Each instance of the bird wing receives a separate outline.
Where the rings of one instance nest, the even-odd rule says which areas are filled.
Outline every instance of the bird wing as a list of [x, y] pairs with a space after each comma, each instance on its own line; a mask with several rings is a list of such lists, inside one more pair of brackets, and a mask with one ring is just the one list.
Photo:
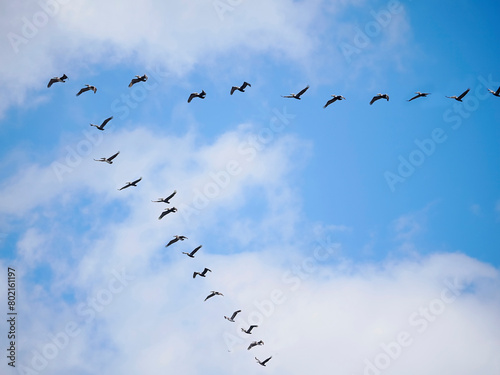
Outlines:
[[127, 184], [122, 187], [123, 188], [121, 188], [117, 190], [122, 190], [131, 186], [130, 183], [125, 183]]
[[205, 299], [205, 301], [210, 298], [214, 296], [215, 294], [215, 292], [212, 292], [212, 293], [208, 295]]
[[108, 158], [107, 160], [110, 161], [117, 157], [117, 156], [120, 152], [119, 150], [118, 152]]
[[175, 237], [174, 239], [170, 240], [166, 246], [164, 247], [167, 247], [174, 243], [178, 241], [177, 237], [176, 239]]
[[194, 272], [193, 274], [193, 278], [197, 277], [195, 276], [200, 274], [198, 272]]
[[337, 98], [333, 98], [329, 100], [328, 100], [326, 104], [325, 104], [323, 108], [325, 108], [337, 100]]
[[113, 120], [113, 116], [110, 117], [106, 119], [105, 119], [101, 125], [101, 127], [104, 127], [112, 118]]
[[89, 90], [91, 88], [87, 87], [85, 88], [80, 89], [80, 91], [75, 95], [78, 96], [84, 92]]
[[231, 319], [234, 319], [239, 312], [241, 312], [241, 310], [238, 310], [236, 311], [232, 314]]
[[134, 185], [141, 181], [142, 179], [142, 177], [132, 182], [133, 185], [134, 183]]
[[272, 356], [268, 358], [261, 363], [264, 365], [272, 358]]
[[249, 83], [245, 81], [241, 87], [241, 89], [243, 89], [247, 87], [247, 86], [251, 87], [251, 83], [250, 85]]
[[175, 196], [176, 192], [176, 190], [173, 190], [175, 191], [166, 198], [164, 199], [167, 201], [168, 201]]
[[416, 95], [407, 101], [409, 101], [409, 102], [421, 96], [422, 95], [418, 94]]
[[372, 105], [376, 100], [381, 99], [377, 96], [374, 96], [370, 102], [370, 105]]
[[458, 99], [462, 99], [470, 90], [470, 88], [469, 88], [463, 92], [458, 98]]
[[200, 246], [196, 247], [191, 253], [190, 255], [194, 255], [202, 246], [201, 244]]
[[189, 97], [188, 99], [188, 103], [190, 103], [193, 98], [197, 97], [197, 93], [192, 93]]
[[230, 95], [233, 95], [234, 91], [235, 91], [239, 88], [235, 86], [232, 86], [231, 90]]
[[128, 86], [128, 87], [132, 87], [134, 84], [138, 82], [138, 79], [134, 78], [135, 79], [132, 79]]
[[206, 274], [206, 272], [212, 272], [210, 269], [206, 268], [205, 267], [202, 273], [202, 274]]
[[281, 97], [286, 98], [292, 98], [295, 96], [291, 95], [287, 95], [285, 96], [281, 95]]
[[49, 88], [50, 88], [52, 84], [58, 81], [58, 78], [54, 78], [50, 79], [50, 80], [47, 86]]
[[496, 90], [495, 95], [500, 95], [500, 87]]
[[307, 91], [309, 87], [309, 85], [306, 87], [298, 93], [297, 92], [296, 96], [299, 97]]
[[168, 214], [168, 213], [167, 211], [163, 211], [158, 218], [158, 220], [161, 220], [164, 216]]

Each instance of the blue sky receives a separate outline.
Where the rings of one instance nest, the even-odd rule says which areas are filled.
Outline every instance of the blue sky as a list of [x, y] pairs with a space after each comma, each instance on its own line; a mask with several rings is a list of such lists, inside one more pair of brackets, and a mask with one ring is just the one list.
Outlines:
[[[4, 177], [0, 186], [0, 266], [4, 273], [9, 266], [17, 269], [19, 319], [16, 370], [2, 363], [9, 373], [91, 374], [98, 368], [103, 374], [183, 372], [217, 374], [265, 371], [270, 373], [339, 372], [351, 374], [438, 373], [442, 372], [498, 374], [500, 230], [500, 99], [487, 91], [500, 88], [497, 16], [500, 7], [496, 2], [444, 1], [432, 5], [411, 1], [200, 1], [97, 2], [44, 0], [2, 6], [2, 59], [0, 79], [0, 169]], [[179, 211], [157, 220], [166, 205], [150, 201], [177, 191], [172, 203]], [[249, 338], [238, 330], [253, 321], [260, 326]], [[164, 245], [177, 233], [189, 238], [166, 249]], [[309, 85], [301, 100], [282, 98]], [[243, 311], [234, 324], [222, 318], [239, 308]], [[206, 279], [192, 279], [192, 272], [212, 268]], [[50, 77], [67, 75], [69, 80], [46, 87]], [[186, 102], [191, 92], [207, 91], [206, 98]], [[96, 85], [97, 92], [74, 95], [86, 84]], [[120, 153], [112, 165], [92, 160]], [[141, 177], [139, 185], [118, 192], [121, 185]], [[145, 74], [150, 78], [129, 88], [132, 77]], [[387, 93], [390, 99], [368, 104], [376, 93]], [[255, 363], [255, 358], [273, 357], [265, 369]], [[211, 290], [221, 291], [225, 296], [202, 301]], [[203, 244], [193, 260], [181, 254]], [[252, 84], [243, 92], [228, 93], [245, 81]], [[265, 345], [245, 350], [253, 339], [264, 339]], [[102, 132], [93, 127], [112, 115], [112, 119]], [[444, 96], [458, 95], [470, 88], [462, 103]], [[346, 98], [322, 108], [333, 94]], [[416, 91], [432, 93], [408, 103]], [[2, 284], [0, 295], [7, 300], [6, 285]], [[49, 350], [59, 342], [55, 356]]]

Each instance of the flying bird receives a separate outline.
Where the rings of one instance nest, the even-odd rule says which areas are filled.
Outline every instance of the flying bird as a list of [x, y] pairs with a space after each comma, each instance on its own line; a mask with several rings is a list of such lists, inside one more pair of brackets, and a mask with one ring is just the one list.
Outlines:
[[406, 100], [410, 102], [411, 101], [418, 98], [422, 97], [426, 97], [431, 93], [423, 93], [418, 91], [414, 93], [418, 95], [416, 95], [411, 98], [412, 99]]
[[205, 98], [206, 94], [206, 93], [203, 89], [201, 93], [194, 92], [196, 93], [191, 93], [188, 99], [188, 103], [190, 103], [193, 98], [197, 97], [203, 99]]
[[294, 98], [299, 100], [301, 99], [300, 96], [302, 95], [308, 90], [309, 86], [309, 85], [306, 87], [298, 93], [296, 94], [293, 93], [289, 95], [285, 96], [282, 95], [283, 98]]
[[389, 96], [387, 94], [383, 94], [379, 93], [371, 99], [370, 104], [371, 105], [376, 101], [380, 99], [387, 99], [385, 100], [389, 101]]
[[194, 272], [193, 275], [193, 280], [198, 274], [201, 277], [206, 277], [206, 273], [208, 272], [212, 272], [211, 270], [205, 267], [203, 271], [201, 273], [199, 272]]
[[139, 82], [146, 82], [148, 78], [149, 77], [145, 74], [142, 76], [137, 76], [139, 75], [134, 76], [137, 78], [133, 78], [128, 86], [129, 87], [131, 87], [135, 84]]
[[254, 347], [260, 345], [264, 345], [264, 343], [261, 339], [260, 341], [254, 341], [248, 346], [247, 350], [249, 350]]
[[255, 358], [260, 365], [265, 366], [266, 366], [266, 364], [272, 357], [272, 356], [263, 361], [260, 361], [256, 356]]
[[159, 220], [163, 219], [162, 218], [170, 213], [174, 213], [177, 212], [177, 208], [175, 207], [170, 207], [172, 208], [168, 208], [161, 213], [158, 219]]
[[185, 252], [181, 252], [186, 255], [192, 258], [194, 258], [194, 254], [203, 246], [201, 245], [199, 246], [194, 249], [189, 253]]
[[338, 100], [345, 100], [345, 97], [344, 97], [340, 95], [331, 95], [332, 97], [332, 99], [328, 100], [326, 103], [323, 108], [325, 108], [329, 106], [331, 104]]
[[173, 192], [173, 193], [168, 196], [169, 197], [163, 198], [158, 198], [158, 200], [154, 201], [152, 199], [152, 202], [163, 202], [169, 204], [170, 204], [170, 198], [171, 200], [176, 193], [177, 193], [175, 189]]
[[462, 102], [463, 97], [465, 97], [470, 90], [470, 88], [469, 88], [466, 90], [461, 94], [457, 97], [458, 96], [446, 96], [447, 98], [451, 98], [456, 100]]
[[251, 87], [251, 84], [244, 82], [241, 87], [236, 86], [232, 86], [230, 94], [233, 95], [233, 93], [237, 90], [241, 92], [244, 92], [244, 90], [247, 86], [250, 87]]
[[111, 164], [114, 162], [112, 161], [120, 152], [119, 150], [118, 152], [111, 156], [107, 158], [104, 157], [99, 159], [93, 159], [96, 161], [105, 162], [109, 164]]
[[94, 95], [98, 89], [94, 86], [86, 84], [84, 88], [80, 89], [80, 91], [75, 95], [78, 96], [85, 92], [90, 90], [94, 92]]
[[109, 121], [113, 119], [113, 116], [110, 117], [104, 120], [102, 124], [100, 125], [99, 126], [91, 123], [90, 126], [93, 126], [102, 131], [104, 130], [104, 128]]
[[129, 187], [133, 186], [137, 186], [137, 183], [141, 181], [142, 179], [142, 177], [140, 177], [140, 178], [132, 182], [128, 182], [121, 188], [117, 190], [122, 190]]
[[177, 242], [178, 241], [182, 241], [186, 239], [187, 239], [187, 237], [182, 235], [176, 235], [175, 234], [174, 239], [170, 240], [167, 245], [164, 246], [167, 247]]
[[60, 77], [55, 77], [51, 78], [47, 86], [49, 88], [50, 88], [52, 84], [58, 82], [62, 82], [64, 83], [66, 79], [68, 79], [68, 78], [65, 73]]
[[205, 301], [210, 298], [216, 295], [224, 296], [223, 295], [223, 294], [219, 292], [215, 291], [211, 291], [211, 293], [206, 297], [204, 301]]
[[240, 329], [244, 332], [248, 334], [251, 334], [252, 329], [258, 327], [257, 325], [252, 325], [246, 330], [242, 328]]
[[241, 310], [238, 310], [234, 312], [231, 317], [224, 316], [224, 318], [231, 322], [234, 322], [234, 318], [235, 318], [237, 314], [241, 312]]
[[488, 91], [494, 95], [495, 96], [500, 97], [500, 87], [495, 91], [494, 91], [488, 88]]

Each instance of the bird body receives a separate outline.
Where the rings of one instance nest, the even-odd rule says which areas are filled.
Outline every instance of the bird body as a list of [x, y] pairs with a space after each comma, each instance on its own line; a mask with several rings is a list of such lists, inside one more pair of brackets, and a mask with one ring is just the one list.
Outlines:
[[208, 300], [208, 299], [213, 297], [214, 296], [218, 295], [223, 296], [223, 294], [219, 292], [215, 291], [211, 291], [211, 293], [206, 297], [204, 301]]
[[158, 219], [159, 220], [163, 219], [162, 218], [170, 213], [174, 213], [177, 212], [177, 208], [175, 207], [170, 207], [172, 208], [168, 208], [161, 213]]
[[254, 341], [248, 346], [247, 350], [249, 350], [254, 347], [260, 345], [264, 345], [264, 343], [261, 339], [260, 341]]
[[285, 96], [282, 95], [283, 98], [294, 98], [300, 100], [302, 95], [308, 90], [309, 86], [309, 85], [302, 90], [296, 94], [293, 93], [289, 95]]
[[51, 87], [53, 83], [59, 82], [63, 82], [64, 83], [66, 79], [68, 79], [68, 78], [65, 73], [60, 77], [54, 77], [51, 79], [50, 80], [47, 86], [49, 88]]
[[118, 150], [118, 152], [111, 156], [107, 158], [94, 159], [96, 161], [107, 162], [105, 163], [112, 164], [113, 162], [112, 160], [120, 153]]
[[94, 95], [98, 89], [94, 86], [86, 84], [84, 88], [80, 89], [80, 91], [75, 95], [78, 96], [85, 92], [90, 90], [94, 92]]
[[255, 358], [260, 365], [265, 366], [266, 366], [266, 364], [272, 357], [272, 356], [263, 361], [260, 361], [256, 356]]
[[96, 125], [91, 123], [90, 126], [93, 126], [102, 131], [104, 130], [104, 128], [109, 121], [113, 119], [113, 116], [110, 117], [104, 120], [102, 124], [100, 125]]
[[232, 86], [230, 94], [233, 95], [233, 93], [237, 90], [241, 92], [244, 92], [244, 90], [247, 86], [250, 87], [252, 86], [249, 83], [245, 82], [239, 87], [237, 86]]
[[207, 268], [203, 268], [205, 269], [200, 273], [201, 272], [194, 272], [193, 274], [193, 278], [197, 277], [195, 276], [206, 277], [206, 273], [209, 272], [213, 272], [209, 269]]
[[466, 90], [461, 94], [457, 97], [458, 96], [446, 96], [447, 98], [451, 98], [456, 100], [462, 102], [462, 100], [467, 94], [470, 90], [470, 88], [469, 88]]
[[192, 258], [194, 258], [194, 254], [203, 246], [201, 245], [199, 246], [194, 249], [189, 253], [185, 252], [181, 252], [186, 255]]
[[182, 235], [178, 236], [180, 235], [176, 235], [175, 234], [174, 239], [170, 240], [168, 244], [164, 246], [167, 247], [173, 244], [178, 241], [184, 241], [182, 240], [187, 239], [187, 237]]
[[163, 198], [158, 198], [158, 200], [154, 201], [151, 202], [163, 202], [169, 204], [170, 204], [170, 198], [171, 200], [176, 193], [177, 193], [175, 189], [173, 192], [173, 193], [168, 196], [169, 197]]
[[411, 98], [412, 99], [406, 100], [410, 102], [411, 101], [418, 98], [422, 97], [426, 97], [431, 94], [429, 93], [423, 93], [418, 91], [414, 93], [418, 95], [416, 95]]
[[140, 177], [140, 178], [132, 182], [128, 182], [121, 188], [117, 190], [122, 190], [131, 186], [137, 186], [137, 183], [141, 181], [142, 179], [142, 177]]
[[494, 91], [488, 88], [488, 91], [494, 95], [495, 96], [500, 97], [500, 87], [495, 91]]
[[188, 99], [188, 103], [190, 103], [193, 98], [197, 97], [203, 99], [205, 98], [206, 94], [206, 93], [203, 89], [201, 93], [194, 92], [196, 93], [191, 93]]
[[252, 329], [258, 327], [258, 325], [252, 325], [246, 330], [242, 328], [240, 329], [244, 332], [248, 334], [251, 334]]
[[128, 87], [132, 87], [135, 84], [139, 82], [146, 82], [148, 78], [149, 77], [145, 74], [142, 76], [136, 75], [135, 78], [132, 79], [128, 86]]
[[241, 312], [241, 310], [238, 310], [234, 312], [231, 317], [224, 316], [224, 318], [231, 322], [234, 322], [234, 318], [235, 318], [237, 314]]
[[379, 93], [371, 99], [370, 104], [371, 105], [376, 101], [382, 99], [387, 99], [385, 100], [389, 101], [389, 97], [388, 94], [383, 94]]
[[332, 99], [328, 100], [324, 106], [323, 108], [325, 108], [329, 106], [331, 104], [338, 100], [346, 100], [344, 99], [346, 98], [341, 95], [331, 95], [332, 97]]

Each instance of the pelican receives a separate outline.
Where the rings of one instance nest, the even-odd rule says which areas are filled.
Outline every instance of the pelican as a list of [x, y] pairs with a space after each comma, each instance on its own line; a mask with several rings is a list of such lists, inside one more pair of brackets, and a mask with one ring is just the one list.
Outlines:
[[465, 96], [470, 90], [470, 88], [469, 88], [466, 90], [461, 94], [457, 97], [458, 96], [446, 96], [447, 98], [451, 98], [456, 100], [462, 102], [463, 97], [465, 97]]
[[176, 193], [177, 193], [175, 189], [173, 192], [173, 193], [168, 196], [169, 197], [163, 198], [158, 198], [158, 200], [154, 201], [152, 199], [152, 202], [163, 202], [169, 204], [170, 204], [170, 198], [171, 200]]
[[426, 97], [431, 93], [423, 93], [418, 91], [414, 93], [418, 95], [416, 95], [411, 98], [412, 99], [406, 100], [410, 102], [411, 101], [420, 97]]
[[240, 329], [244, 332], [248, 334], [251, 334], [252, 329], [258, 327], [257, 325], [252, 325], [246, 330], [242, 328]]
[[255, 358], [260, 365], [265, 366], [266, 366], [266, 364], [272, 357], [272, 356], [263, 361], [260, 361], [256, 356]]
[[194, 258], [194, 254], [203, 246], [201, 245], [199, 246], [194, 249], [189, 253], [185, 252], [181, 252], [186, 255], [192, 258]]
[[94, 86], [86, 84], [84, 88], [80, 89], [80, 91], [75, 95], [78, 96], [85, 92], [90, 90], [94, 92], [94, 95], [98, 89]]
[[168, 214], [173, 212], [173, 213], [177, 212], [177, 208], [175, 207], [171, 207], [173, 208], [168, 208], [161, 213], [158, 219], [159, 220], [161, 220], [164, 216], [168, 215]]
[[137, 186], [137, 183], [141, 181], [142, 179], [142, 177], [140, 177], [140, 178], [132, 182], [128, 182], [121, 188], [117, 190], [122, 190], [131, 186]]
[[500, 87], [495, 91], [494, 91], [488, 88], [488, 91], [494, 95], [495, 96], [500, 97]]
[[187, 237], [182, 235], [176, 235], [175, 234], [174, 239], [170, 240], [167, 245], [164, 246], [167, 247], [177, 242], [178, 241], [182, 241], [186, 239], [187, 239]]
[[211, 293], [206, 297], [204, 301], [205, 301], [210, 298], [216, 295], [224, 296], [223, 295], [223, 294], [219, 292], [215, 291], [211, 291]]
[[197, 97], [203, 99], [205, 98], [206, 94], [206, 93], [203, 89], [201, 93], [191, 93], [188, 99], [188, 103], [190, 103], [193, 98]]
[[201, 273], [199, 272], [194, 272], [193, 275], [193, 280], [198, 274], [201, 277], [206, 277], [206, 273], [208, 272], [212, 272], [211, 270], [205, 267], [203, 271]]
[[260, 341], [254, 341], [248, 346], [247, 350], [249, 350], [254, 347], [260, 345], [264, 345], [264, 343], [261, 339]]
[[51, 79], [50, 80], [47, 86], [49, 88], [50, 88], [52, 84], [58, 82], [62, 82], [64, 83], [66, 79], [68, 79], [68, 78], [65, 73], [60, 77], [54, 77]]
[[133, 78], [128, 86], [129, 87], [131, 87], [135, 84], [139, 82], [146, 82], [148, 78], [149, 77], [145, 74], [142, 76], [137, 76], [139, 75], [134, 76], [137, 78]]
[[283, 98], [294, 98], [299, 100], [301, 99], [300, 96], [302, 95], [308, 90], [309, 86], [309, 85], [306, 87], [298, 93], [296, 94], [293, 93], [289, 95], [285, 96], [282, 95]]
[[380, 99], [387, 99], [385, 100], [389, 101], [389, 96], [387, 94], [383, 94], [379, 93], [371, 99], [370, 104], [371, 105], [376, 101]]
[[244, 82], [241, 87], [236, 86], [232, 86], [230, 94], [233, 95], [233, 93], [237, 90], [241, 92], [244, 92], [244, 90], [247, 86], [251, 87], [251, 84]]
[[106, 124], [112, 119], [113, 119], [113, 116], [110, 117], [103, 121], [104, 122], [100, 125], [99, 126], [91, 123], [90, 126], [93, 126], [102, 131], [103, 131]]
[[324, 106], [323, 108], [325, 108], [331, 104], [338, 100], [345, 100], [345, 97], [344, 97], [340, 95], [331, 95], [332, 97], [332, 99], [328, 100]]
[[238, 310], [234, 312], [231, 317], [224, 316], [224, 318], [231, 322], [234, 322], [234, 318], [235, 318], [237, 314], [241, 312], [241, 310]]
[[120, 152], [119, 150], [118, 152], [111, 156], [107, 158], [94, 159], [96, 161], [105, 162], [109, 164], [111, 164], [114, 162], [112, 161]]

